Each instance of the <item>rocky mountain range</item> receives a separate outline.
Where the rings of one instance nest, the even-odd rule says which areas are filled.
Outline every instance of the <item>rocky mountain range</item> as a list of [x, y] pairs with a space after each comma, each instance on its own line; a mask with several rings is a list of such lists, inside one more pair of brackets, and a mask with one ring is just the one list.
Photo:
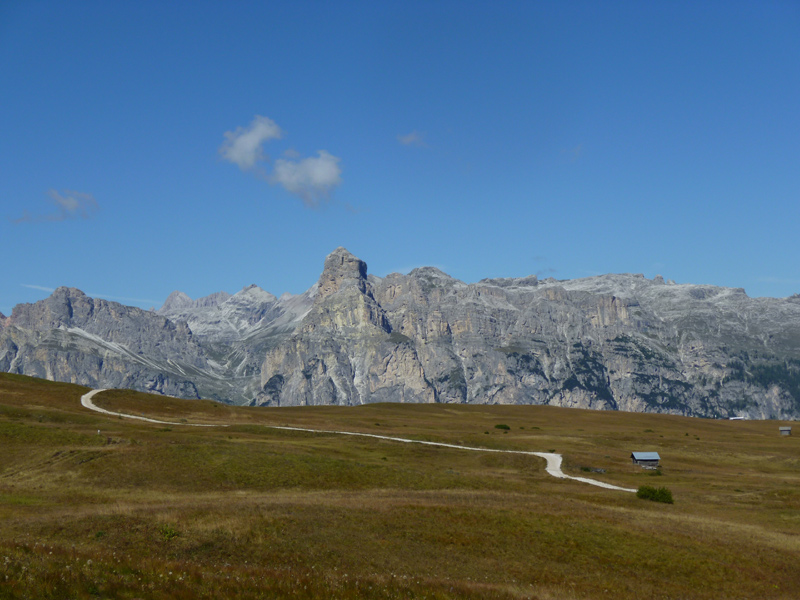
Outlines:
[[535, 276], [464, 283], [430, 266], [380, 278], [367, 274], [367, 264], [340, 247], [327, 257], [319, 281], [302, 295], [277, 297], [253, 285], [233, 295], [221, 292], [196, 300], [175, 291], [158, 311], [147, 311], [89, 297], [74, 288], [60, 288], [44, 301], [16, 306], [9, 318], [0, 317], [0, 370], [95, 386], [131, 388], [184, 397], [202, 397], [257, 406], [334, 404], [345, 405], [373, 402], [430, 402], [543, 404], [596, 409], [655, 412], [702, 416], [797, 419], [800, 415], [800, 298], [749, 298], [742, 289], [682, 284], [630, 274], [607, 275], [573, 280], [539, 279]]

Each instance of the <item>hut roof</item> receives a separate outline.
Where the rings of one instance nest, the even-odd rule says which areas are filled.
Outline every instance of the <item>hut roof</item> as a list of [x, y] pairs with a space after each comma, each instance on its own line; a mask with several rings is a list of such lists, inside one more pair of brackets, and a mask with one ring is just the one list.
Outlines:
[[656, 452], [632, 452], [631, 457], [635, 460], [660, 460], [660, 455]]

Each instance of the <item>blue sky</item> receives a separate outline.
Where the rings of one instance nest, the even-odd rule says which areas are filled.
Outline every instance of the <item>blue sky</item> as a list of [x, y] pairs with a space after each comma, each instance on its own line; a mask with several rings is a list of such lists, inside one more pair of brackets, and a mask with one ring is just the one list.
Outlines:
[[800, 292], [800, 7], [796, 2], [74, 2], [3, 2], [0, 6], [0, 241], [4, 257], [0, 289], [0, 311], [8, 315], [15, 303], [39, 301], [60, 284], [149, 309], [177, 288], [196, 298], [222, 289], [232, 293], [253, 282], [276, 294], [302, 292], [316, 281], [327, 253], [342, 245], [364, 260], [376, 276], [432, 264], [463, 280], [534, 274], [565, 279], [610, 272], [656, 273], [679, 282], [744, 287], [750, 296], [786, 296]]

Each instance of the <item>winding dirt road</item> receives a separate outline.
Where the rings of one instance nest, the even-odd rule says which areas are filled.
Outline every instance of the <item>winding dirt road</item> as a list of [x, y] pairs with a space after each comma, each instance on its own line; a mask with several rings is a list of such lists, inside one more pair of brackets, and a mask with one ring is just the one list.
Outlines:
[[[636, 493], [635, 489], [626, 488], [587, 478], [567, 475], [561, 469], [562, 455], [555, 453], [480, 448], [435, 442], [417, 440], [364, 433], [328, 430], [313, 429], [285, 426], [266, 425], [265, 427], [275, 429], [357, 436], [393, 441], [403, 443], [411, 443], [481, 452], [509, 453], [535, 456], [546, 460], [546, 472], [552, 476], [561, 479], [569, 479], [604, 488]], [[92, 397], [106, 389], [95, 389], [81, 397], [81, 403], [85, 408], [116, 417], [121, 417], [162, 424], [203, 427], [226, 427], [229, 425], [196, 424], [158, 420], [134, 415], [109, 411], [96, 406], [92, 401]]]
[[196, 424], [164, 421], [128, 414], [109, 411], [96, 406], [91, 400], [93, 396], [101, 392], [106, 391], [106, 389], [96, 389], [89, 392], [81, 397], [81, 404], [86, 408], [94, 411], [113, 416], [139, 420], [161, 424], [178, 425], [202, 427], [226, 427], [229, 425], [203, 424]]

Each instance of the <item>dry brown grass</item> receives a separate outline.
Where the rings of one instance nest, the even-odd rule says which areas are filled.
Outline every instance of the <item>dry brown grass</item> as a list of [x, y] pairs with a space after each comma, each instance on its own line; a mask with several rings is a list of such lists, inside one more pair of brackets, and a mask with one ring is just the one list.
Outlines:
[[[102, 408], [176, 421], [223, 423], [231, 427], [206, 429], [151, 424], [90, 413], [78, 404], [85, 388], [1, 374], [0, 385], [0, 598], [48, 597], [53, 598], [332, 598], [797, 598], [800, 587], [800, 440], [778, 436], [778, 422], [707, 421], [667, 416], [582, 411], [533, 406], [375, 405], [351, 408], [332, 407], [249, 409], [115, 391], [94, 396]], [[643, 485], [667, 486], [676, 497], [674, 506], [647, 502], [628, 494], [555, 479], [545, 473], [543, 461], [522, 456], [478, 453], [343, 436], [271, 430], [269, 424], [355, 431], [476, 446], [564, 453], [566, 471], [633, 488]], [[663, 458], [662, 476], [630, 465], [631, 450], [657, 450]], [[580, 467], [605, 468], [606, 474], [586, 474]], [[493, 426], [508, 423], [508, 434]]]

